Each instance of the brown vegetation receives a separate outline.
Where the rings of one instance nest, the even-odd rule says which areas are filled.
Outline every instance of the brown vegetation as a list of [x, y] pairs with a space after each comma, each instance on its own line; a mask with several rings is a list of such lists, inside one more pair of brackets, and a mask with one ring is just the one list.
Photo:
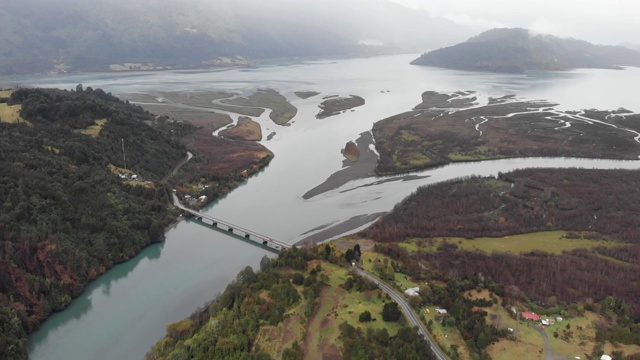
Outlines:
[[260, 141], [262, 138], [262, 133], [261, 129], [260, 124], [247, 117], [240, 117], [236, 126], [223, 130], [218, 134], [221, 136], [230, 139], [234, 140], [255, 141]]
[[198, 130], [194, 134], [188, 135], [183, 139], [184, 143], [206, 159], [204, 163], [198, 164], [196, 171], [201, 173], [205, 172], [209, 173], [224, 174], [242, 171], [252, 167], [260, 160], [266, 157], [272, 157], [273, 153], [263, 146], [257, 143], [239, 142], [212, 136], [214, 129], [213, 125], [206, 121], [191, 121], [194, 125], [198, 126]]
[[503, 174], [497, 179], [475, 178], [463, 181], [445, 183], [419, 189], [415, 194], [397, 205], [394, 211], [368, 230], [369, 234], [379, 241], [399, 241], [409, 237], [457, 236], [469, 238], [485, 236], [497, 237], [505, 235], [550, 230], [594, 231], [624, 241], [639, 242], [640, 235], [634, 214], [640, 213], [640, 171], [632, 170], [537, 169], [526, 169]]
[[146, 110], [154, 114], [165, 116], [168, 118], [180, 121], [192, 122], [201, 122], [203, 121], [210, 122], [214, 131], [232, 123], [230, 115], [213, 112], [209, 110], [187, 109], [178, 106], [164, 105], [151, 105], [145, 104], [141, 106]]
[[[624, 115], [617, 111], [563, 112], [555, 109], [553, 103], [518, 101], [511, 98], [492, 99], [488, 105], [479, 107], [453, 111], [441, 109], [469, 106], [475, 98], [454, 99], [451, 95], [427, 92], [423, 96], [423, 102], [413, 110], [377, 122], [372, 129], [380, 157], [376, 172], [383, 174], [413, 171], [459, 161], [469, 161], [509, 157], [560, 156], [624, 159], [637, 159], [640, 147], [634, 139], [635, 134], [624, 129], [635, 127], [640, 115]], [[460, 96], [470, 96], [464, 92]]]
[[[446, 274], [465, 277], [480, 273], [508, 286], [515, 286], [541, 305], [552, 305], [549, 300], [553, 295], [557, 301], [574, 302], [589, 299], [600, 301], [611, 295], [624, 300], [633, 307], [631, 312], [635, 319], [640, 319], [640, 258], [640, 229], [637, 225], [636, 216], [640, 211], [640, 172], [623, 170], [529, 169], [503, 174], [498, 180], [476, 178], [421, 188], [415, 194], [396, 206], [393, 211], [365, 232], [377, 241], [395, 242], [414, 237], [460, 236], [470, 238], [482, 236], [500, 236], [556, 229], [593, 232], [595, 237], [606, 237], [632, 243], [618, 247], [597, 247], [591, 250], [577, 249], [557, 256], [538, 250], [520, 255], [474, 251], [460, 251], [455, 243], [442, 243], [437, 253], [416, 253], [434, 268]], [[404, 251], [396, 249], [398, 254]]]
[[353, 141], [349, 141], [342, 152], [345, 158], [349, 160], [350, 161], [355, 162], [359, 160], [360, 156], [360, 152], [357, 147], [355, 143]]

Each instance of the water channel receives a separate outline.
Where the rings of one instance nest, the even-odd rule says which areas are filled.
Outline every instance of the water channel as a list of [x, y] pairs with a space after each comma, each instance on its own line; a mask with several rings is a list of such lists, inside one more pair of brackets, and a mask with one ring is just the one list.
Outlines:
[[[11, 85], [74, 88], [78, 83], [111, 92], [123, 98], [132, 93], [156, 94], [162, 91], [196, 91], [219, 90], [249, 92], [259, 88], [273, 88], [285, 95], [299, 110], [291, 125], [282, 128], [269, 121], [266, 112], [259, 119], [264, 133], [277, 132], [272, 140], [263, 142], [276, 156], [268, 168], [206, 210], [211, 215], [292, 244], [303, 238], [308, 230], [342, 222], [353, 217], [387, 211], [419, 186], [471, 175], [489, 175], [526, 167], [640, 168], [640, 162], [558, 158], [513, 159], [451, 165], [419, 173], [415, 180], [379, 182], [376, 178], [359, 179], [304, 201], [302, 195], [342, 168], [341, 150], [347, 141], [357, 139], [362, 132], [369, 131], [375, 121], [409, 110], [420, 102], [420, 94], [425, 90], [448, 91], [471, 90], [478, 92], [480, 102], [490, 96], [516, 95], [528, 99], [543, 99], [560, 104], [561, 109], [597, 108], [607, 110], [623, 107], [636, 112], [640, 111], [640, 103], [634, 97], [634, 89], [640, 77], [640, 69], [529, 73], [525, 75], [501, 75], [446, 70], [408, 65], [415, 54], [371, 58], [311, 61], [285, 65], [215, 71], [180, 71], [19, 77], [0, 79], [0, 87]], [[273, 254], [188, 221], [184, 221], [168, 231], [165, 242], [148, 248], [129, 262], [117, 266], [95, 281], [65, 310], [52, 316], [29, 341], [30, 359], [140, 359], [163, 334], [166, 324], [185, 317], [221, 292], [242, 268], [248, 265], [256, 267], [263, 256]], [[321, 120], [315, 118], [321, 98], [328, 95], [351, 95], [363, 96], [367, 104], [352, 111]], [[305, 100], [297, 98], [293, 91], [316, 90], [320, 95]]]

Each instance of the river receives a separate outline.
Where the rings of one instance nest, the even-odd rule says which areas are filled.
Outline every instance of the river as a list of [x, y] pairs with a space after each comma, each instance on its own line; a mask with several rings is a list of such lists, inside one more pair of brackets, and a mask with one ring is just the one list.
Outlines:
[[[415, 54], [370, 58], [312, 61], [276, 66], [213, 71], [179, 71], [19, 77], [0, 79], [0, 88], [10, 85], [73, 88], [79, 83], [113, 93], [123, 98], [134, 93], [156, 94], [161, 91], [194, 91], [221, 90], [249, 92], [258, 88], [273, 88], [285, 95], [299, 110], [290, 127], [280, 127], [270, 122], [266, 111], [258, 120], [263, 126], [263, 133], [277, 132], [272, 140], [262, 142], [275, 153], [275, 158], [265, 170], [205, 210], [211, 215], [292, 244], [304, 238], [309, 230], [340, 223], [353, 217], [387, 211], [419, 186], [471, 175], [495, 175], [500, 171], [529, 167], [565, 167], [640, 168], [639, 162], [578, 159], [513, 159], [451, 165], [419, 173], [412, 180], [379, 182], [374, 178], [360, 179], [306, 200], [301, 196], [341, 168], [343, 158], [340, 151], [348, 141], [357, 139], [362, 132], [369, 131], [375, 121], [410, 109], [420, 102], [420, 94], [426, 90], [447, 91], [474, 90], [481, 100], [491, 96], [515, 95], [533, 100], [542, 99], [561, 104], [560, 109], [596, 108], [605, 110], [623, 107], [639, 113], [640, 104], [635, 97], [634, 89], [640, 76], [640, 68], [629, 68], [623, 71], [603, 70], [580, 70], [568, 72], [542, 72], [523, 75], [507, 75], [454, 71], [409, 65]], [[52, 316], [29, 341], [30, 359], [140, 359], [163, 334], [167, 323], [183, 318], [222, 291], [241, 269], [248, 265], [256, 267], [264, 255], [274, 256], [264, 250], [185, 220], [167, 231], [166, 242], [149, 247], [135, 258], [114, 268], [95, 281], [65, 310]], [[352, 111], [321, 120], [315, 118], [321, 98], [328, 95], [351, 95], [363, 96], [367, 104]], [[322, 94], [305, 100], [295, 97], [293, 91], [314, 90]]]

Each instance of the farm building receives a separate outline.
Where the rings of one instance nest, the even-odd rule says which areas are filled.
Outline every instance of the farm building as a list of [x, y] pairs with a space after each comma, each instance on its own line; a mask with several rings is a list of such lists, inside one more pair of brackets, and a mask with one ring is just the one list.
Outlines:
[[540, 321], [541, 319], [540, 315], [536, 314], [532, 312], [522, 312], [522, 318], [526, 320]]

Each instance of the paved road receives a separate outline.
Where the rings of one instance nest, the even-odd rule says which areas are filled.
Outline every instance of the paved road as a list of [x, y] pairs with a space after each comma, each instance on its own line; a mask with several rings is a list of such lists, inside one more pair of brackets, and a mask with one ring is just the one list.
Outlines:
[[446, 356], [432, 338], [422, 323], [415, 314], [409, 304], [403, 297], [399, 295], [389, 286], [381, 280], [373, 275], [361, 269], [355, 268], [358, 274], [370, 280], [379, 286], [384, 291], [391, 296], [391, 298], [397, 302], [403, 311], [408, 321], [419, 328], [419, 333], [430, 343], [430, 347], [438, 360], [448, 360]]
[[191, 152], [187, 152], [187, 157], [179, 162], [173, 170], [166, 176], [161, 180], [161, 182], [165, 182], [172, 176], [185, 164], [193, 157], [193, 154]]
[[547, 334], [543, 329], [538, 326], [532, 326], [532, 328], [536, 330], [543, 337], [545, 350], [545, 360], [553, 360], [554, 358], [552, 351], [551, 353], [550, 345], [550, 341]]

